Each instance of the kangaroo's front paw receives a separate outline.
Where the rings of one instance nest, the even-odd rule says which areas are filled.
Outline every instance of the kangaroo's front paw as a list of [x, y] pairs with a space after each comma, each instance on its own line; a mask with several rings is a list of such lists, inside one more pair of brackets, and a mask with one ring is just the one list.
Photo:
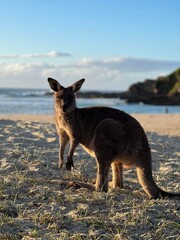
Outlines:
[[73, 162], [66, 162], [66, 167], [67, 171], [71, 171], [71, 168], [74, 168], [74, 166]]
[[59, 160], [58, 164], [60, 169], [62, 168], [63, 164], [63, 160]]

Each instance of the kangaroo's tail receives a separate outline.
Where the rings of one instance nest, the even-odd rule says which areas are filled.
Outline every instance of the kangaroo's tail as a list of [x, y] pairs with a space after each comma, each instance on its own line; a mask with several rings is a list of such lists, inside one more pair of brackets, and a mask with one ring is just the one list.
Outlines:
[[152, 176], [151, 158], [150, 156], [149, 161], [144, 162], [143, 164], [139, 164], [139, 166], [136, 166], [137, 174], [139, 182], [143, 188], [144, 190], [150, 197], [155, 199], [160, 198], [164, 198], [166, 197], [173, 198], [175, 197], [180, 198], [180, 193], [172, 193], [161, 190], [156, 184]]

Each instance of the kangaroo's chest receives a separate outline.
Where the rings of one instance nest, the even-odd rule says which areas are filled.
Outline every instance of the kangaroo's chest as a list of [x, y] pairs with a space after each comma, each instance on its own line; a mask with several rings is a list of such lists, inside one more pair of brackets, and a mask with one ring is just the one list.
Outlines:
[[58, 131], [60, 135], [65, 132], [68, 136], [70, 138], [74, 137], [78, 134], [76, 134], [77, 131], [73, 123], [72, 124], [70, 120], [65, 120], [61, 118], [57, 118], [56, 121], [56, 126]]

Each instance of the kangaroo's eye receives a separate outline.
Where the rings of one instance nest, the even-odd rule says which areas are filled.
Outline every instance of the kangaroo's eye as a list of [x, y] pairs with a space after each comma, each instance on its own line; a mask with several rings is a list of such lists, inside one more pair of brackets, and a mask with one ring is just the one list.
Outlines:
[[58, 100], [62, 100], [63, 98], [63, 96], [58, 96]]

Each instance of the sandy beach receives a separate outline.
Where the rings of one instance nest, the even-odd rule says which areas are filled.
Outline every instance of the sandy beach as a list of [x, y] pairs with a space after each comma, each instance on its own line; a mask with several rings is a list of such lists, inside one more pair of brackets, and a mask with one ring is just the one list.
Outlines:
[[[132, 114], [132, 116], [136, 118], [141, 124], [145, 131], [155, 132], [160, 134], [163, 135], [173, 135], [180, 136], [180, 114]], [[0, 115], [0, 119], [7, 119], [17, 121], [15, 120], [32, 121], [36, 121], [44, 123], [54, 123], [54, 116], [52, 115]]]
[[[86, 188], [68, 185], [69, 182], [77, 180], [91, 184], [96, 175], [96, 165], [95, 160], [88, 155], [81, 147], [77, 148], [74, 158], [75, 169], [71, 173], [67, 173], [64, 167], [60, 171], [58, 168], [58, 138], [55, 127], [53, 116], [31, 115], [0, 115], [0, 220], [0, 239], [96, 239], [178, 239], [179, 235], [179, 220], [180, 214], [179, 199], [170, 200], [166, 199], [152, 200], [147, 197], [140, 186], [137, 181], [135, 169], [124, 170], [124, 181], [128, 189], [112, 189], [107, 193], [99, 193]], [[176, 192], [180, 192], [180, 177], [179, 170], [180, 165], [179, 161], [180, 157], [180, 114], [134, 114], [133, 116], [140, 122], [146, 132], [150, 145], [152, 153], [154, 178], [159, 187], [167, 191]]]

